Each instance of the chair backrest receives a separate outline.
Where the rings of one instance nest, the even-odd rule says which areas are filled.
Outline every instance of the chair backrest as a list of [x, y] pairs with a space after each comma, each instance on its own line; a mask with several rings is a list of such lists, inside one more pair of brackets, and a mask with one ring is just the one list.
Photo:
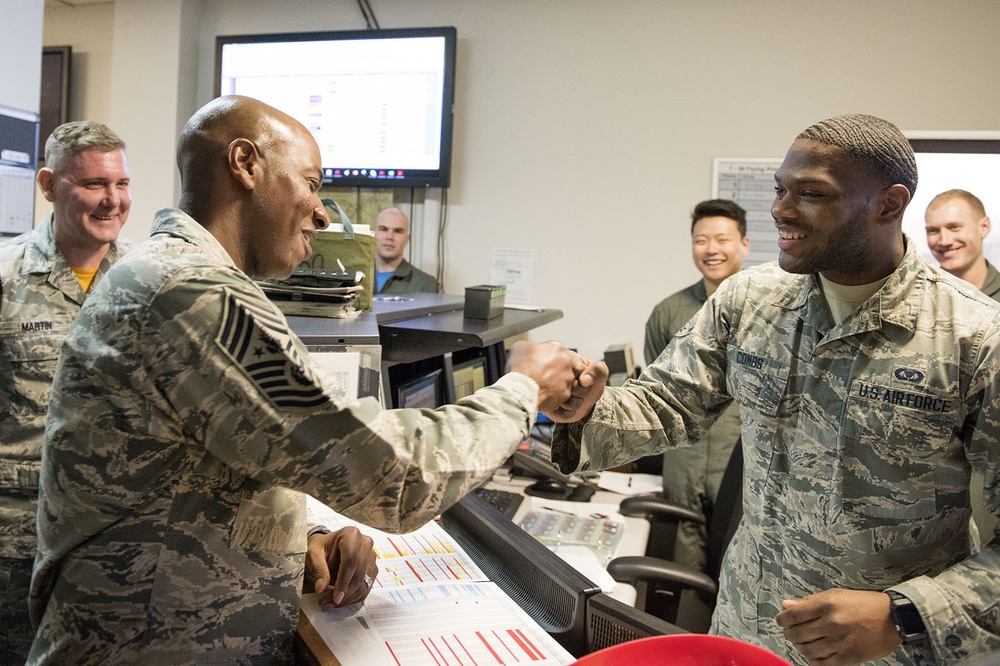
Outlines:
[[[707, 630], [714, 605], [722, 559], [743, 515], [743, 457], [741, 441], [737, 439], [723, 475], [714, 505], [706, 514], [666, 500], [661, 496], [633, 496], [622, 501], [619, 510], [623, 515], [646, 517], [650, 522], [650, 534], [645, 557], [619, 557], [608, 563], [607, 568], [616, 581], [632, 584], [637, 592], [636, 607], [690, 631], [703, 632]], [[706, 525], [707, 538], [705, 572], [692, 569], [673, 561], [676, 534], [680, 521]]]
[[707, 523], [706, 574], [718, 581], [723, 556], [735, 532], [743, 514], [743, 465], [742, 442], [738, 439], [733, 449], [722, 478], [717, 496]]

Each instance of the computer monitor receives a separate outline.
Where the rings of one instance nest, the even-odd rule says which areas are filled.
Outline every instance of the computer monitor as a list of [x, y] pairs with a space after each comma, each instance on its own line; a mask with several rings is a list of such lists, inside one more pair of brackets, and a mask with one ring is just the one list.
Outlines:
[[282, 110], [303, 123], [315, 137], [321, 150], [324, 181], [341, 187], [448, 187], [450, 182], [456, 41], [455, 27], [418, 28], [219, 36], [216, 41], [216, 95], [238, 94], [253, 97]]
[[434, 409], [445, 403], [445, 393], [442, 369], [438, 369], [427, 373], [422, 376], [401, 385], [396, 389], [396, 407], [401, 408], [427, 408]]
[[486, 358], [475, 358], [468, 361], [453, 365], [452, 373], [456, 400], [463, 398], [486, 386]]

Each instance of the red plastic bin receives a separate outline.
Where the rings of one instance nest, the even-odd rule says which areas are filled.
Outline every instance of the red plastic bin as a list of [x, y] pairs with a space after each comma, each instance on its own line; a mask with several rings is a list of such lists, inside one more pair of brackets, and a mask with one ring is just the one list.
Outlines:
[[575, 662], [575, 666], [789, 666], [789, 662], [765, 649], [733, 638], [701, 634], [679, 634], [644, 638], [615, 645], [584, 656]]

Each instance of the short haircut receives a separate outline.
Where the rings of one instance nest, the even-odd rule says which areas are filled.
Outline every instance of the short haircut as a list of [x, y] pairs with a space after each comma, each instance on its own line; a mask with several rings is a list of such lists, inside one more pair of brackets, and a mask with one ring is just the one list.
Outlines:
[[986, 217], [986, 213], [984, 205], [978, 197], [967, 191], [962, 189], [951, 189], [944, 192], [937, 194], [929, 203], [926, 210], [930, 210], [946, 203], [954, 199], [960, 199], [965, 201], [976, 215], [981, 218]]
[[45, 142], [45, 164], [47, 168], [57, 171], [64, 166], [66, 161], [85, 151], [92, 150], [107, 152], [125, 148], [125, 143], [118, 135], [103, 124], [91, 121], [74, 121], [57, 126]]
[[865, 114], [847, 114], [821, 121], [803, 131], [797, 138], [817, 141], [843, 150], [851, 160], [866, 168], [870, 174], [880, 182], [888, 185], [901, 184], [907, 188], [912, 198], [915, 193], [917, 184], [917, 170], [915, 157], [910, 143], [896, 126], [886, 120]]
[[700, 202], [696, 205], [692, 214], [691, 232], [693, 233], [696, 224], [700, 219], [708, 217], [724, 217], [734, 220], [737, 224], [741, 239], [747, 234], [746, 210], [734, 201], [723, 199], [712, 199]]

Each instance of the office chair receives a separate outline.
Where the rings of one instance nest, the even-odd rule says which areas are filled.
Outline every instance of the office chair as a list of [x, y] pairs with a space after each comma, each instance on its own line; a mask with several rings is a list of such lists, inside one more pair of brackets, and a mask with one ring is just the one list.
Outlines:
[[[710, 600], [713, 608], [718, 589], [718, 580], [723, 555], [742, 517], [742, 485], [743, 461], [741, 441], [737, 440], [725, 470], [714, 506], [707, 517], [686, 507], [668, 501], [661, 494], [633, 496], [622, 501], [619, 511], [624, 515], [647, 518], [651, 528], [645, 556], [618, 557], [608, 563], [607, 570], [616, 581], [633, 585], [637, 592], [636, 607], [690, 631], [703, 632], [707, 630], [707, 619], [692, 613], [690, 618], [686, 618], [681, 608], [682, 593], [689, 590]], [[683, 522], [705, 523], [707, 532], [706, 574], [671, 561], [678, 526]]]

